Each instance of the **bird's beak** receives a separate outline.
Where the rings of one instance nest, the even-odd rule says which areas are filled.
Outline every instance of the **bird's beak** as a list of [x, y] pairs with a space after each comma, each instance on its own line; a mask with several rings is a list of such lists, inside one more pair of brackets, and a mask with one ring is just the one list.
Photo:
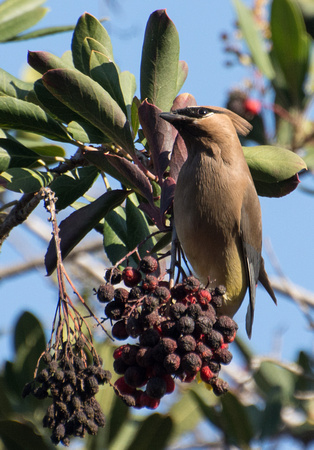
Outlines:
[[175, 112], [162, 112], [161, 114], [160, 112], [160, 117], [165, 120], [172, 124], [180, 122], [192, 122], [195, 118], [184, 115], [179, 114]]

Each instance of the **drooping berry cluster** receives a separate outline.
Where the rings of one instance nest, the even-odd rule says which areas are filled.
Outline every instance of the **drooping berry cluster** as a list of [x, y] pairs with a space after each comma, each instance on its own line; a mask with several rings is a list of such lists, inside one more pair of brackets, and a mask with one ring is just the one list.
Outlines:
[[[84, 437], [86, 433], [93, 435], [97, 434], [98, 427], [105, 427], [105, 417], [95, 396], [99, 389], [99, 385], [109, 382], [111, 378], [111, 373], [101, 367], [100, 357], [92, 364], [88, 364], [80, 351], [75, 354], [70, 346], [66, 344], [52, 356], [50, 352], [46, 352], [41, 360], [46, 365], [37, 375], [33, 381], [25, 385], [23, 393], [23, 398], [30, 393], [39, 399], [44, 399], [49, 396], [52, 400], [43, 419], [43, 426], [52, 430], [51, 439], [54, 444], [61, 442], [64, 446], [69, 446], [71, 436]], [[77, 345], [82, 347], [85, 343], [78, 341]]]
[[[112, 324], [112, 336], [117, 339], [138, 338], [138, 343], [122, 345], [114, 352], [114, 371], [121, 376], [115, 383], [116, 391], [128, 405], [140, 408], [145, 407], [154, 409], [159, 405], [161, 397], [174, 391], [174, 378], [190, 383], [198, 374], [202, 381], [210, 385], [216, 395], [221, 395], [229, 389], [227, 383], [218, 377], [222, 364], [229, 364], [232, 357], [227, 345], [234, 340], [238, 326], [232, 319], [226, 316], [219, 316], [219, 309], [222, 305], [225, 288], [221, 286], [212, 290], [201, 288], [199, 280], [192, 276], [187, 278], [181, 283], [176, 285], [169, 291], [167, 283], [153, 275], [159, 265], [153, 257], [149, 256], [140, 260], [139, 269], [128, 267], [121, 272], [116, 269], [109, 269], [106, 273], [107, 283], [100, 286], [97, 292], [98, 301], [106, 303], [105, 314]], [[128, 289], [113, 286], [122, 281]]]

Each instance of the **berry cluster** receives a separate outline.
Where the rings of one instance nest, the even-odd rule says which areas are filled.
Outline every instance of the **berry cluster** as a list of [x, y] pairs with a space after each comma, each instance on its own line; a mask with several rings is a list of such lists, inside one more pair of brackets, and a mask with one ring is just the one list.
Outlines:
[[[230, 363], [232, 356], [227, 345], [234, 340], [238, 326], [229, 316], [219, 316], [219, 309], [222, 305], [225, 288], [221, 286], [211, 290], [202, 288], [198, 279], [191, 275], [169, 290], [169, 285], [152, 274], [158, 269], [158, 262], [150, 255], [141, 260], [138, 269], [127, 267], [121, 272], [116, 268], [106, 271], [107, 283], [100, 286], [97, 292], [98, 301], [106, 303], [105, 314], [112, 324], [112, 336], [117, 339], [138, 338], [138, 343], [121, 345], [114, 353], [114, 371], [121, 376], [115, 383], [115, 391], [128, 405], [138, 408], [145, 407], [155, 409], [164, 395], [174, 391], [174, 377], [184, 382], [191, 382], [198, 375], [206, 384], [210, 385], [217, 396], [228, 391], [228, 384], [218, 377], [221, 365]], [[129, 289], [113, 287], [122, 281]]]
[[[74, 353], [72, 348], [67, 343], [52, 356], [50, 352], [46, 352], [41, 359], [45, 365], [33, 381], [25, 385], [23, 393], [23, 398], [30, 393], [39, 399], [52, 398], [52, 402], [49, 406], [43, 420], [43, 426], [52, 430], [51, 439], [54, 444], [61, 442], [64, 446], [69, 446], [71, 436], [84, 437], [86, 433], [93, 435], [97, 434], [98, 427], [105, 427], [105, 417], [95, 396], [99, 389], [99, 385], [109, 382], [111, 378], [111, 373], [101, 367], [101, 362], [99, 356], [93, 364], [87, 364], [86, 357], [82, 357], [82, 351]], [[77, 340], [76, 347], [82, 347], [84, 343]]]

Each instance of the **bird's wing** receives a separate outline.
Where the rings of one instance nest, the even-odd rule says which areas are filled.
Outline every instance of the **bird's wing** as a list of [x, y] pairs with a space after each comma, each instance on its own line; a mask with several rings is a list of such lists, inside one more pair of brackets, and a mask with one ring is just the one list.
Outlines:
[[255, 305], [256, 287], [259, 277], [262, 260], [261, 253], [261, 237], [262, 233], [261, 226], [261, 218], [259, 202], [254, 186], [253, 181], [247, 186], [247, 187], [244, 197], [241, 211], [240, 230], [240, 235], [248, 287], [249, 287], [249, 303], [246, 318], [246, 330], [249, 337], [251, 337]]

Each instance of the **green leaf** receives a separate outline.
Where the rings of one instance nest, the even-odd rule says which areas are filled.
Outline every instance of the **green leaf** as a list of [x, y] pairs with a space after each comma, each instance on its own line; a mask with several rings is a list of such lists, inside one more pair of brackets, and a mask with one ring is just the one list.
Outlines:
[[251, 53], [252, 58], [255, 64], [262, 73], [270, 80], [274, 79], [276, 75], [270, 59], [268, 54], [266, 50], [261, 36], [257, 28], [254, 18], [253, 14], [249, 8], [240, 0], [233, 0], [234, 5], [236, 9], [240, 27], [249, 49]]
[[102, 133], [99, 129], [95, 127], [90, 123], [81, 118], [79, 122], [73, 121], [70, 122], [67, 127], [67, 132], [77, 141], [84, 143], [91, 143], [98, 144], [111, 143], [108, 137]]
[[0, 97], [0, 127], [6, 129], [17, 129], [32, 132], [49, 138], [55, 140], [71, 142], [71, 141], [66, 132], [60, 124], [51, 117], [38, 106], [19, 99], [8, 97]]
[[11, 160], [9, 153], [1, 146], [1, 142], [0, 145], [0, 172], [7, 170], [10, 164], [10, 160]]
[[59, 100], [86, 120], [95, 126], [111, 139], [114, 143], [123, 147], [128, 153], [134, 153], [134, 145], [129, 124], [125, 115], [119, 106], [105, 90], [96, 82], [87, 76], [74, 69], [55, 69], [47, 72], [43, 77], [44, 84], [51, 93]]
[[28, 147], [28, 149], [32, 150], [38, 154], [41, 158], [45, 160], [46, 157], [55, 158], [64, 158], [66, 155], [65, 149], [62, 146], [55, 144], [44, 142], [39, 142], [34, 140], [24, 139], [20, 139], [19, 142]]
[[[202, 413], [197, 403], [190, 394], [190, 391], [184, 393], [178, 401], [172, 405], [169, 413], [174, 423], [174, 433], [172, 434], [172, 438], [176, 437], [180, 437], [183, 433], [187, 433], [194, 430], [198, 424], [203, 418]], [[201, 386], [197, 386], [198, 388]]]
[[84, 63], [83, 47], [85, 38], [89, 37], [99, 42], [105, 49], [104, 54], [112, 61], [114, 61], [111, 41], [109, 36], [107, 32], [100, 22], [93, 16], [85, 12], [80, 18], [75, 28], [72, 40], [72, 49], [74, 66], [79, 70], [84, 73], [88, 75], [89, 71]]
[[260, 427], [261, 432], [260, 439], [264, 440], [271, 437], [276, 435], [280, 430], [282, 422], [281, 423], [282, 395], [281, 388], [275, 385], [270, 391], [267, 396], [266, 401], [266, 406], [264, 410], [262, 415]]
[[249, 417], [247, 408], [238, 400], [236, 396], [229, 392], [221, 397], [222, 410], [221, 419], [222, 417], [223, 428], [228, 442], [235, 445], [240, 448], [246, 448], [249, 444], [254, 435], [254, 431]]
[[23, 423], [13, 420], [0, 420], [0, 436], [2, 441], [5, 446], [6, 450], [51, 450], [51, 446], [48, 445], [45, 440], [40, 434], [38, 430], [30, 423]]
[[115, 264], [125, 256], [128, 251], [127, 244], [127, 234], [126, 217], [125, 208], [119, 207], [112, 211], [107, 214], [106, 219], [104, 223], [103, 236], [104, 248], [107, 256], [113, 265]]
[[158, 10], [151, 14], [146, 27], [142, 54], [141, 67], [141, 97], [142, 101], [147, 98], [149, 103], [153, 103], [163, 111], [169, 111], [171, 107], [177, 92], [179, 53], [180, 46], [178, 33], [175, 26], [168, 16], [165, 10]]
[[27, 83], [18, 79], [4, 70], [0, 68], [0, 96], [4, 95], [24, 100], [32, 88], [32, 83]]
[[300, 10], [297, 4], [289, 0], [274, 0], [272, 4], [270, 25], [271, 29], [273, 45], [273, 53], [279, 64], [286, 81], [287, 87], [291, 95], [292, 100], [295, 105], [300, 105], [304, 97], [303, 86], [307, 73], [309, 62], [310, 44], [310, 40], [307, 34], [303, 18]]
[[24, 312], [18, 319], [14, 331], [14, 344], [15, 356], [14, 363], [8, 362], [7, 361], [4, 374], [5, 376], [5, 381], [12, 395], [20, 401], [22, 389], [26, 383], [33, 379], [34, 372], [39, 356], [45, 350], [46, 340], [41, 324], [35, 316], [29, 312]]
[[[144, 214], [138, 207], [139, 205], [135, 195], [133, 192], [127, 199], [125, 208], [126, 210], [127, 239], [127, 245], [129, 250], [133, 250], [136, 246], [146, 239], [151, 233], [147, 220]], [[147, 251], [150, 251], [156, 242], [154, 238], [149, 238], [144, 244], [139, 247], [139, 253], [142, 258], [147, 254]]]
[[93, 185], [98, 176], [98, 172], [97, 168], [90, 166], [92, 167], [86, 167], [75, 169], [70, 172], [65, 173], [53, 181], [50, 186], [55, 193], [58, 199], [56, 203], [56, 207], [59, 211], [70, 205], [80, 197], [84, 195], [87, 190]]
[[15, 36], [9, 40], [11, 41], [21, 41], [38, 38], [66, 32], [73, 31], [75, 27], [74, 25], [69, 25], [67, 26], [57, 26], [41, 28], [31, 32], [22, 34], [23, 35]]
[[254, 375], [254, 379], [258, 386], [264, 394], [264, 395], [268, 395], [274, 387], [280, 387], [281, 391], [281, 402], [286, 405], [292, 399], [294, 391], [295, 380], [295, 376], [291, 372], [284, 368], [279, 366], [272, 362], [265, 361], [261, 364], [259, 368]]
[[[128, 192], [121, 190], [113, 190], [107, 192], [90, 204], [74, 212], [60, 223], [61, 250], [63, 260], [71, 251], [86, 235], [90, 231], [106, 216], [106, 214], [123, 202], [128, 194]], [[51, 239], [47, 252], [45, 256], [45, 264], [48, 276], [52, 273], [56, 267], [57, 259], [54, 239]]]
[[254, 180], [262, 181], [266, 183], [280, 182], [288, 179], [300, 171], [307, 169], [305, 162], [296, 154], [289, 150], [273, 146], [259, 146], [255, 147], [243, 147], [244, 154]]
[[5, 42], [13, 38], [20, 33], [33, 26], [44, 17], [48, 10], [48, 8], [39, 7], [47, 0], [5, 0], [0, 6], [0, 42]]
[[64, 68], [70, 68], [72, 67], [65, 63], [63, 59], [58, 57], [51, 53], [42, 51], [28, 51], [28, 64], [34, 69], [40, 73], [43, 74], [49, 70], [53, 69]]
[[6, 152], [9, 158], [8, 163], [9, 163], [7, 167], [2, 169], [1, 171], [5, 170], [9, 168], [20, 167], [31, 167], [39, 158], [38, 154], [33, 151], [25, 146], [14, 139], [4, 139], [0, 138], [0, 149]]
[[127, 114], [123, 93], [122, 93], [118, 71], [115, 64], [108, 59], [108, 57], [101, 53], [96, 51], [92, 51], [90, 57], [90, 74], [93, 80], [97, 81], [109, 94], [117, 103], [125, 114]]
[[112, 443], [119, 433], [124, 424], [129, 420], [130, 416], [130, 408], [123, 403], [120, 398], [116, 397], [112, 408], [110, 412], [109, 420], [109, 424], [105, 426], [109, 426], [108, 440], [108, 444]]
[[28, 97], [28, 101], [37, 104], [52, 117], [56, 120], [65, 123], [69, 123], [76, 120], [77, 121], [82, 118], [76, 113], [69, 108], [56, 98], [44, 85], [41, 78], [34, 83], [34, 90], [35, 96], [34, 100], [31, 96], [32, 92]]
[[42, 187], [49, 185], [53, 179], [53, 176], [49, 173], [44, 173], [36, 170], [32, 170], [27, 168], [13, 168], [1, 173], [0, 179], [5, 188], [12, 191], [16, 192], [25, 193], [31, 193], [36, 192]]
[[188, 66], [186, 62], [184, 61], [179, 61], [178, 67], [177, 86], [177, 90], [176, 94], [178, 94], [182, 87], [187, 77], [188, 73]]
[[173, 423], [171, 417], [167, 416], [163, 416], [159, 414], [155, 413], [148, 417], [143, 421], [130, 445], [127, 448], [127, 450], [146, 450], [148, 449], [161, 450], [165, 449], [167, 443], [170, 437], [173, 427]]
[[[119, 74], [119, 78], [124, 100], [126, 107], [128, 120], [131, 122], [132, 120], [132, 107], [135, 93], [136, 89], [136, 80], [134, 75], [128, 71], [124, 71], [120, 73]], [[133, 130], [135, 132], [135, 136], [136, 134], [135, 130], [133, 129]]]

